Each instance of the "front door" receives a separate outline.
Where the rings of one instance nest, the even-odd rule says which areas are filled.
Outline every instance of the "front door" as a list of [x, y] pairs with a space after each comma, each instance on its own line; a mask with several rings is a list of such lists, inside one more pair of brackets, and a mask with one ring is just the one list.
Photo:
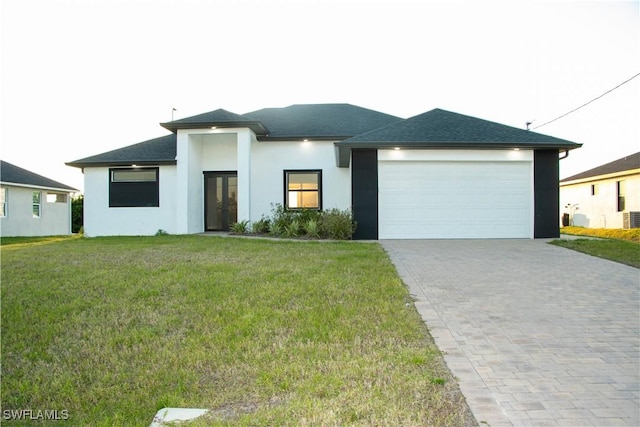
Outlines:
[[205, 192], [205, 231], [228, 231], [233, 223], [237, 222], [237, 172], [205, 172], [204, 175], [205, 182], [204, 186]]

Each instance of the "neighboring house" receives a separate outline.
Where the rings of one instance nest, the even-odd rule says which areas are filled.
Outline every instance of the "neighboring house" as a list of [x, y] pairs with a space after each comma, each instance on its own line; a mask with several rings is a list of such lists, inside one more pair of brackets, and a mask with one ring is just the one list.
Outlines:
[[270, 214], [273, 204], [279, 203], [290, 209], [351, 209], [357, 224], [355, 239], [426, 238], [521, 238], [554, 237], [559, 234], [559, 152], [578, 148], [580, 144], [439, 109], [405, 119], [348, 104], [318, 104], [263, 109], [241, 115], [220, 109], [199, 115], [160, 124], [172, 134], [66, 164], [82, 168], [85, 177], [84, 230], [87, 235], [151, 235], [160, 230], [179, 234], [228, 229], [233, 222], [246, 220], [252, 222]]
[[0, 161], [0, 235], [5, 237], [12, 236], [31, 236], [64, 235], [71, 234], [71, 195], [79, 190], [14, 165], [5, 161]]
[[570, 216], [573, 225], [591, 228], [640, 228], [640, 152], [639, 152], [614, 161], [566, 178], [560, 181], [560, 192], [562, 213]]

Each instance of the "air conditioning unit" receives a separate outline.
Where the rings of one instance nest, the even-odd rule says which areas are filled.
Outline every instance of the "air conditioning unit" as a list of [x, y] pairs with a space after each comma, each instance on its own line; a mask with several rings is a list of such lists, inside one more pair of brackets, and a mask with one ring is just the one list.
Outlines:
[[640, 212], [636, 211], [634, 212], [624, 212], [623, 215], [623, 228], [626, 229], [636, 228], [640, 228]]

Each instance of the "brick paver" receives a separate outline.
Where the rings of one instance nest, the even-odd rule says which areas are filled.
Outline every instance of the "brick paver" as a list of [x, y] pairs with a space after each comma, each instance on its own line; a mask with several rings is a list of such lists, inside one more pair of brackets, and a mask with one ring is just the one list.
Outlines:
[[495, 427], [504, 426], [640, 426], [640, 270], [550, 245], [543, 240], [386, 240], [381, 242], [415, 299], [415, 304], [453, 374], [459, 379], [460, 387], [480, 425]]

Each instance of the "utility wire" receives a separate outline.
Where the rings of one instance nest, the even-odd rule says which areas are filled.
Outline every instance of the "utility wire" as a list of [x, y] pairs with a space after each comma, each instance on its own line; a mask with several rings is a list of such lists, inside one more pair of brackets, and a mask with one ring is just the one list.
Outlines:
[[611, 89], [607, 91], [593, 99], [566, 113], [553, 119], [535, 127], [532, 129], [537, 129], [541, 127], [556, 121], [578, 110], [599, 99], [637, 77], [640, 76], [640, 73], [635, 74], [635, 75]]

